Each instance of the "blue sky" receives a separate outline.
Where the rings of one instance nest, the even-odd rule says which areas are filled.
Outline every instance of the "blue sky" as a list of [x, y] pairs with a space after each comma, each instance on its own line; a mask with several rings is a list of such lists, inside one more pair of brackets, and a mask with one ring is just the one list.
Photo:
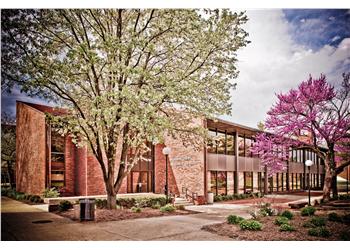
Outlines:
[[[307, 79], [310, 73], [316, 77], [322, 73], [326, 74], [329, 81], [334, 84], [340, 83], [342, 73], [350, 70], [350, 10], [342, 9], [331, 10], [323, 9], [261, 9], [247, 11], [249, 21], [244, 27], [249, 33], [250, 44], [238, 52], [238, 67], [241, 75], [234, 81], [238, 84], [236, 89], [231, 92], [233, 107], [232, 116], [223, 116], [222, 118], [238, 123], [253, 127], [260, 121], [265, 119], [266, 113], [275, 101], [275, 93], [284, 92], [296, 86], [303, 80]], [[15, 113], [15, 100], [30, 101], [45, 104], [45, 100], [33, 99], [26, 96], [17, 89], [13, 89], [13, 94], [2, 94], [1, 102], [2, 112]]]
[[343, 9], [326, 10], [322, 9], [306, 9], [302, 10], [296, 9], [287, 9], [283, 11], [284, 15], [290, 26], [290, 30], [294, 41], [314, 50], [317, 50], [328, 44], [328, 45], [337, 46], [345, 38], [350, 37], [350, 15], [349, 10]]

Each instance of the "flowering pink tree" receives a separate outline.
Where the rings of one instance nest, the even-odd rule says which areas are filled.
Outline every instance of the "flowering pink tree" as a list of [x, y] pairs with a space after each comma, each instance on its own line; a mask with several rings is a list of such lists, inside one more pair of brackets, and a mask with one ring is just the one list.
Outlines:
[[[325, 180], [323, 190], [323, 198], [327, 201], [330, 197], [331, 187], [333, 191], [333, 195], [337, 195], [336, 180], [336, 176], [341, 172], [350, 164], [349, 151], [348, 144], [343, 143], [349, 141], [350, 125], [350, 82], [349, 84], [350, 73], [343, 74], [343, 83], [336, 89], [327, 82], [325, 76], [321, 75], [319, 79], [314, 79], [310, 76], [308, 80], [301, 83], [296, 89], [291, 89], [287, 94], [277, 94], [278, 100], [268, 113], [268, 117], [265, 124], [267, 132], [257, 135], [256, 142], [252, 148], [252, 152], [259, 155], [262, 161], [262, 165], [266, 166], [270, 174], [284, 170], [286, 167], [286, 161], [289, 157], [290, 148], [306, 149], [310, 149], [325, 161]], [[297, 140], [300, 136], [300, 131], [307, 131], [311, 136], [311, 141], [307, 144]], [[342, 157], [337, 165], [336, 156], [339, 153]], [[322, 150], [320, 147], [326, 148]]]

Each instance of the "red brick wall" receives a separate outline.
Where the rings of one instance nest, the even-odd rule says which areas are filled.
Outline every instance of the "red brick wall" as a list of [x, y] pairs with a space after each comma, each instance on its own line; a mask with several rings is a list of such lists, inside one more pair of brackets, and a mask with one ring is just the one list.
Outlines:
[[45, 187], [46, 157], [45, 141], [46, 136], [45, 123], [45, 114], [21, 102], [17, 102], [16, 107], [17, 110], [16, 115], [16, 153], [16, 189], [19, 191], [34, 194], [40, 194], [44, 191]]
[[66, 194], [69, 195], [74, 195], [75, 191], [75, 184], [74, 186], [75, 180], [75, 168], [74, 170], [75, 162], [75, 145], [72, 143], [70, 135], [65, 138], [65, 182]]

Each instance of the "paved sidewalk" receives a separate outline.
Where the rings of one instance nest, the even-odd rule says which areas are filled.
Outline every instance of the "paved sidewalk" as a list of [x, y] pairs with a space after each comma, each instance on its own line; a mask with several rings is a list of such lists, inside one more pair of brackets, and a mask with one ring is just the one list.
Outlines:
[[[1, 212], [2, 235], [1, 240], [230, 240], [230, 238], [216, 235], [200, 229], [204, 225], [217, 223], [225, 221], [225, 216], [218, 214], [209, 214], [203, 213], [188, 215], [168, 216], [127, 220], [96, 223], [92, 222], [84, 223], [74, 222], [70, 220], [23, 203], [4, 197], [2, 197]], [[34, 224], [34, 222], [40, 220], [49, 220], [53, 222], [42, 224]]]

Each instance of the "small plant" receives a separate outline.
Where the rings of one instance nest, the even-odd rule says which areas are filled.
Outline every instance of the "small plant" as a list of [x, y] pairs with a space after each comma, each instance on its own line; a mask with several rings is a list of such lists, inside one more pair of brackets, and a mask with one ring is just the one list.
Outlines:
[[280, 216], [276, 218], [274, 223], [277, 225], [288, 224], [289, 224], [289, 222], [288, 218]]
[[142, 211], [140, 207], [133, 207], [132, 206], [131, 211], [135, 213], [140, 213]]
[[280, 216], [285, 217], [289, 219], [290, 220], [294, 217], [293, 213], [291, 211], [287, 210], [284, 211], [280, 214], [282, 215]]
[[66, 200], [64, 200], [60, 202], [58, 209], [60, 212], [66, 211], [72, 208], [73, 207], [72, 203]]
[[329, 230], [324, 227], [315, 227], [317, 228], [312, 228], [308, 230], [308, 234], [311, 236], [325, 237], [329, 237], [331, 234]]
[[41, 197], [37, 195], [33, 195], [30, 197], [30, 201], [34, 203], [41, 203], [42, 201]]
[[241, 230], [258, 231], [262, 229], [262, 224], [259, 222], [255, 220], [242, 220], [239, 224], [239, 225], [241, 229]]
[[233, 215], [229, 215], [227, 218], [228, 225], [229, 224], [238, 224], [245, 219], [239, 216]]
[[166, 205], [160, 208], [160, 211], [163, 212], [172, 212], [176, 210], [176, 209], [173, 205], [169, 204]]
[[185, 210], [185, 206], [183, 205], [177, 205], [176, 208], [176, 210]]
[[342, 220], [341, 215], [340, 217], [337, 213], [333, 212], [331, 213], [329, 213], [328, 216], [328, 220], [331, 221], [337, 222], [341, 222]]
[[342, 222], [346, 224], [350, 224], [350, 213], [343, 215], [342, 218]]
[[310, 216], [315, 214], [316, 210], [314, 207], [310, 206], [306, 207], [301, 209], [301, 215], [304, 216]]
[[161, 205], [158, 203], [152, 205], [152, 209], [160, 209]]
[[295, 231], [295, 229], [292, 225], [288, 224], [281, 224], [280, 227], [280, 231], [284, 231], [288, 232]]
[[340, 234], [340, 239], [344, 241], [350, 241], [350, 235], [349, 231], [342, 231]]
[[102, 209], [106, 208], [107, 206], [107, 200], [105, 199], [96, 199], [95, 202], [97, 208]]
[[274, 209], [271, 208], [271, 203], [261, 203], [259, 206], [260, 210], [259, 208], [259, 214], [262, 216], [272, 216], [276, 214]]
[[43, 193], [43, 197], [46, 198], [54, 198], [59, 197], [60, 194], [57, 189], [53, 187], [54, 188], [46, 188]]
[[315, 216], [310, 219], [310, 223], [311, 223], [317, 227], [324, 226], [326, 225], [326, 219], [323, 217], [319, 217]]
[[308, 228], [313, 228], [316, 226], [309, 221], [305, 222], [303, 225], [303, 227]]

